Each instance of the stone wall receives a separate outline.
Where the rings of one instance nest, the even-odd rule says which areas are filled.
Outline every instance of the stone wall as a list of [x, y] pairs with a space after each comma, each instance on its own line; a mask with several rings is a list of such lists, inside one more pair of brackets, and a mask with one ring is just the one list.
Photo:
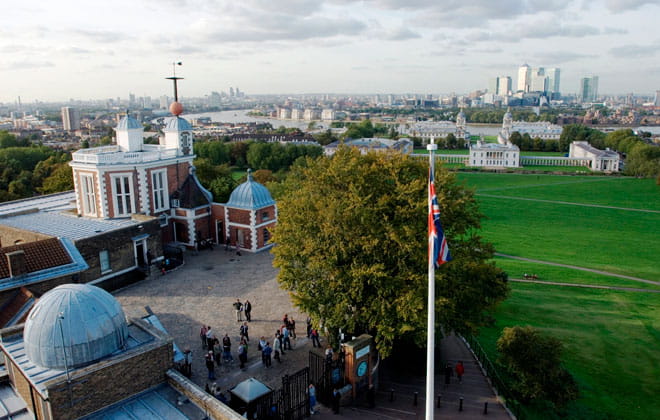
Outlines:
[[172, 369], [167, 372], [167, 380], [169, 385], [188, 398], [193, 403], [204, 410], [208, 414], [210, 418], [217, 420], [241, 420], [243, 417], [218, 400], [202, 390], [198, 386], [175, 370]]
[[27, 243], [52, 238], [52, 236], [26, 230], [15, 228], [2, 224], [2, 220], [0, 217], [0, 247], [13, 246], [18, 241]]

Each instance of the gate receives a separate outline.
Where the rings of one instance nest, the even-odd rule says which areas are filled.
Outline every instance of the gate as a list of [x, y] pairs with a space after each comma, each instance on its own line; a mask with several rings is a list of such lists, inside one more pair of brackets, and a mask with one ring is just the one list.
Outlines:
[[282, 388], [274, 391], [260, 398], [255, 405], [255, 414], [257, 419], [262, 420], [300, 420], [309, 416], [310, 412], [309, 401], [307, 393], [309, 383], [309, 373], [310, 369], [306, 367], [296, 373], [282, 377]]
[[335, 388], [339, 389], [345, 385], [345, 378], [344, 376], [345, 368], [343, 359], [329, 360], [314, 351], [310, 351], [309, 356], [310, 380], [316, 387], [318, 401], [324, 404], [328, 405], [332, 403], [332, 393]]

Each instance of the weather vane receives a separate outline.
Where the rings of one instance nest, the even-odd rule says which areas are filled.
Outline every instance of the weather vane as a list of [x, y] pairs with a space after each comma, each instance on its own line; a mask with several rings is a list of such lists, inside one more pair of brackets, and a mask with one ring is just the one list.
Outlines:
[[181, 66], [182, 62], [178, 61], [180, 62], [174, 62], [172, 63], [173, 69], [173, 75], [172, 77], [168, 77], [165, 79], [173, 80], [174, 88], [174, 101], [178, 103], [178, 97], [177, 80], [179, 80], [183, 79], [182, 77], [178, 77], [176, 76], [176, 72], [175, 70], [177, 65]]

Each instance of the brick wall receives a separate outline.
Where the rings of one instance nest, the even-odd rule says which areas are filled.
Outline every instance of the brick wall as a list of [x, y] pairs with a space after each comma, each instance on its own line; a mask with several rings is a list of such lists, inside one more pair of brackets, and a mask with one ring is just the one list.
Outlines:
[[250, 211], [248, 210], [237, 209], [233, 208], [229, 208], [228, 214], [229, 218], [228, 222], [233, 223], [237, 223], [241, 224], [250, 225]]
[[[258, 225], [265, 222], [274, 220], [275, 218], [275, 206], [269, 206], [262, 209], [257, 210], [256, 219], [256, 224]], [[264, 214], [267, 214], [267, 217], [264, 217]]]
[[73, 372], [70, 386], [60, 378], [46, 385], [54, 420], [61, 419], [73, 419], [86, 415], [148, 389], [166, 381], [166, 373], [173, 365], [173, 349], [171, 339], [158, 338], [154, 343], [145, 344], [113, 358]]

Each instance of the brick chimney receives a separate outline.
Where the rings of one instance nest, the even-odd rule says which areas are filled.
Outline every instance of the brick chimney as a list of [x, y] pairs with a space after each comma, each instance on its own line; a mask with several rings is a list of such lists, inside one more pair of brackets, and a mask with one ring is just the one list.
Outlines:
[[27, 273], [27, 270], [25, 256], [25, 252], [22, 250], [19, 250], [11, 252], [5, 254], [7, 258], [8, 265], [11, 278], [12, 277], [16, 277]]

